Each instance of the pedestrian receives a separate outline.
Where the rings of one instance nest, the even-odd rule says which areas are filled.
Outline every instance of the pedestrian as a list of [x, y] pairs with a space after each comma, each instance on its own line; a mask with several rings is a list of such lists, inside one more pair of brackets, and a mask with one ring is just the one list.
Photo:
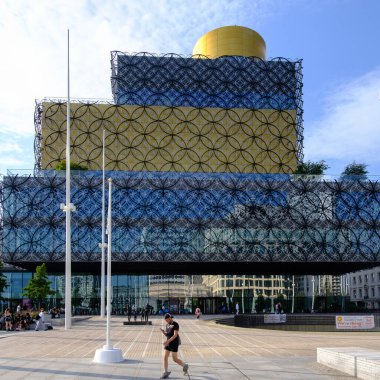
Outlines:
[[239, 315], [239, 303], [237, 302], [235, 307], [236, 309], [236, 315]]
[[130, 306], [128, 306], [127, 311], [128, 318], [128, 322], [130, 322], [132, 314], [132, 307]]
[[196, 318], [199, 319], [201, 314], [201, 310], [200, 309], [198, 305], [195, 311]]
[[37, 322], [35, 329], [35, 331], [38, 331], [43, 330], [43, 331], [47, 330], [47, 327], [45, 325], [45, 320], [44, 309], [42, 306], [38, 315], [36, 318]]
[[16, 314], [19, 315], [21, 314], [21, 304], [18, 304], [16, 310]]
[[168, 369], [168, 359], [171, 352], [172, 354], [173, 361], [182, 367], [184, 375], [187, 375], [188, 370], [189, 366], [178, 358], [178, 348], [181, 343], [179, 335], [179, 325], [177, 322], [173, 321], [173, 317], [167, 313], [164, 317], [166, 324], [166, 328], [161, 330], [164, 335], [165, 335], [166, 339], [163, 344], [164, 346], [164, 372], [161, 378], [164, 379], [168, 378], [171, 372]]
[[6, 331], [11, 331], [12, 329], [12, 314], [9, 308], [6, 308], [5, 313], [4, 311], [4, 315], [5, 327]]

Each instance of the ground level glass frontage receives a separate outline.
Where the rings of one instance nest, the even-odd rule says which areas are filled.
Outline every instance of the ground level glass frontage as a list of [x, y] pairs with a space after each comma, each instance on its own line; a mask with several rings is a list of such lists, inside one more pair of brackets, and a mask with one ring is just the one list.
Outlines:
[[[236, 304], [239, 303], [239, 313], [274, 312], [276, 303], [281, 302], [283, 312], [324, 312], [357, 311], [359, 306], [350, 302], [345, 276], [291, 276], [269, 275], [141, 275], [114, 274], [112, 278], [112, 314], [117, 315], [124, 315], [128, 306], [137, 314], [149, 304], [152, 314], [161, 314], [165, 312], [176, 314], [193, 314], [198, 306], [204, 314], [227, 314], [236, 312]], [[94, 315], [100, 314], [100, 275], [88, 273], [74, 273], [72, 277], [72, 314], [77, 315], [83, 314]], [[39, 307], [23, 296], [23, 290], [33, 276], [32, 272], [21, 270], [6, 270], [7, 286], [3, 292], [2, 309], [9, 306], [13, 311], [20, 303], [26, 308]], [[50, 274], [51, 289], [56, 293], [44, 301], [46, 308], [57, 307], [64, 308], [65, 275], [61, 274]]]

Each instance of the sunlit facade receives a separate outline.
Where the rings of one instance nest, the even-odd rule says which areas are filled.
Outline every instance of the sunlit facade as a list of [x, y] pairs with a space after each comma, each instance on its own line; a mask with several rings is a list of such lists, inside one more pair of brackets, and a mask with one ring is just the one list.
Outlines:
[[[289, 278], [271, 275], [221, 276], [217, 273], [269, 273], [299, 273], [306, 268], [316, 273], [321, 267], [341, 271], [344, 265], [366, 265], [378, 254], [379, 236], [376, 232], [380, 197], [378, 186], [369, 187], [359, 182], [341, 185], [332, 182], [303, 179], [293, 174], [303, 157], [302, 61], [279, 58], [267, 60], [265, 42], [259, 34], [249, 29], [235, 26], [212, 31], [201, 38], [194, 49], [193, 56], [111, 53], [113, 98], [110, 102], [73, 100], [71, 104], [71, 161], [85, 170], [71, 173], [71, 200], [78, 210], [72, 214], [72, 246], [73, 294], [76, 310], [97, 309], [99, 295], [102, 183], [102, 156], [104, 150], [106, 176], [113, 179], [112, 205], [113, 308], [118, 314], [126, 304], [139, 308], [150, 302], [156, 311], [192, 312], [197, 304], [206, 312], [216, 312], [239, 299], [246, 310], [253, 310], [255, 298], [261, 294], [272, 302], [281, 294], [289, 300]], [[65, 202], [65, 172], [56, 168], [66, 156], [67, 105], [65, 99], [45, 99], [37, 103], [35, 111], [35, 171], [33, 176], [4, 176], [1, 194], [3, 208], [1, 230], [2, 256], [4, 261], [31, 271], [39, 263], [46, 262], [58, 295], [62, 294], [65, 253], [65, 216], [59, 205]]]

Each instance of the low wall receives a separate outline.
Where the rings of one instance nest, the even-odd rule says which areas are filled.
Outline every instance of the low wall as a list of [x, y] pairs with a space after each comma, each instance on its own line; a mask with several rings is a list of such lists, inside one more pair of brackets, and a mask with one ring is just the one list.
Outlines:
[[377, 351], [359, 347], [340, 347], [336, 348], [317, 348], [317, 362], [326, 366], [340, 371], [356, 378], [368, 380], [378, 380], [380, 377], [380, 352]]
[[[245, 314], [234, 316], [234, 325], [237, 327], [254, 328], [271, 329], [293, 331], [338, 331], [336, 332], [345, 331], [365, 331], [369, 332], [374, 331], [380, 331], [380, 313], [362, 314], [357, 313], [353, 314], [326, 314], [320, 313], [308, 314], [302, 313], [304, 314], [286, 314], [286, 322], [280, 323], [264, 323], [264, 314]], [[355, 315], [374, 315], [375, 328], [369, 329], [357, 329], [353, 330], [349, 329], [337, 329], [335, 319], [337, 315], [350, 316]]]

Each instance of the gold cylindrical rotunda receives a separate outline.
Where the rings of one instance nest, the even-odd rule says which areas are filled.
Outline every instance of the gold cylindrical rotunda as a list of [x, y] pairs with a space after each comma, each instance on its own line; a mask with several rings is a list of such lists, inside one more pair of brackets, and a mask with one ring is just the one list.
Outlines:
[[207, 33], [200, 38], [193, 49], [193, 55], [203, 55], [209, 58], [215, 58], [223, 56], [236, 56], [259, 57], [265, 60], [266, 54], [266, 45], [264, 39], [255, 31], [246, 27], [238, 26], [225, 26], [213, 30]]

